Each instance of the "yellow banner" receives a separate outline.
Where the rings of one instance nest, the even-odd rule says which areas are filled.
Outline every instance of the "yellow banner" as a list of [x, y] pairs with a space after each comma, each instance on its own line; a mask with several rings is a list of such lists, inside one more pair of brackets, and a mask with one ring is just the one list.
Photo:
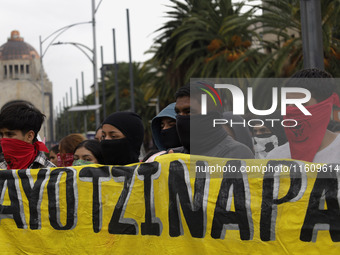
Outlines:
[[124, 166], [111, 166], [91, 165], [79, 167], [58, 168], [33, 170], [0, 170], [0, 249], [2, 254], [176, 254], [338, 254], [340, 246], [339, 165], [309, 164], [305, 162], [288, 160], [242, 160], [199, 157], [182, 154], [171, 154], [158, 157], [153, 163]]

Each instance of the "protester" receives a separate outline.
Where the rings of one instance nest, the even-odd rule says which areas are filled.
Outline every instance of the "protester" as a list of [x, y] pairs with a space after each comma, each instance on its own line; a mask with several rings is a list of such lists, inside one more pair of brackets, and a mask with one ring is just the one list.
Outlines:
[[[335, 84], [330, 74], [324, 71], [316, 69], [304, 69], [293, 75], [293, 78], [299, 78], [298, 82], [294, 79], [287, 83], [286, 87], [301, 87], [307, 89], [311, 94], [311, 99], [303, 105], [312, 115], [304, 115], [298, 107], [287, 106], [285, 119], [294, 119], [299, 123], [294, 127], [285, 127], [288, 143], [276, 148], [269, 153], [267, 159], [289, 158], [311, 162], [320, 163], [340, 163], [340, 136], [326, 129], [329, 122], [332, 110], [334, 104], [340, 106], [338, 96], [335, 92]], [[295, 93], [287, 93], [287, 98], [301, 98], [301, 94]], [[322, 81], [325, 77], [326, 80]]]
[[[184, 147], [171, 150], [174, 152], [190, 153], [191, 154], [217, 157], [232, 158], [254, 158], [254, 155], [248, 147], [236, 141], [230, 137], [220, 124], [215, 127], [212, 127], [213, 119], [221, 119], [222, 115], [219, 109], [215, 110], [215, 108], [211, 107], [211, 103], [208, 99], [207, 115], [201, 115], [200, 96], [202, 91], [197, 90], [197, 86], [191, 86], [194, 93], [190, 98], [191, 93], [189, 85], [182, 87], [175, 93], [176, 103], [175, 110], [177, 114], [177, 119], [176, 126], [181, 143]], [[191, 124], [193, 128], [189, 128]]]
[[108, 165], [124, 165], [139, 162], [139, 158], [141, 146], [143, 142], [144, 136], [144, 129], [142, 121], [139, 115], [135, 113], [131, 112], [116, 112], [107, 117], [102, 124], [102, 134], [101, 147], [104, 160], [104, 163]]
[[20, 101], [16, 102], [7, 103], [6, 107], [2, 107], [0, 114], [0, 127], [1, 145], [4, 156], [4, 160], [0, 162], [0, 169], [24, 169], [31, 168], [54, 167], [56, 166], [48, 160], [44, 152], [48, 153], [48, 150], [45, 145], [37, 140], [37, 136], [45, 117], [34, 105], [26, 101]]
[[97, 140], [86, 140], [77, 145], [76, 149], [75, 147], [73, 159], [74, 157], [73, 166], [76, 166], [92, 164], [103, 164], [104, 162], [103, 155], [102, 157], [100, 142]]
[[259, 159], [263, 159], [267, 157], [268, 153], [273, 150], [273, 149], [286, 143], [287, 140], [284, 129], [281, 123], [283, 119], [279, 111], [277, 111], [272, 114], [265, 116], [255, 116], [259, 120], [251, 122], [253, 126], [251, 128], [253, 139], [255, 154], [255, 158]]
[[160, 112], [157, 116], [152, 119], [151, 125], [153, 140], [158, 150], [157, 151], [153, 150], [147, 155], [143, 161], [150, 162], [154, 160], [154, 158], [165, 153], [168, 149], [182, 146], [181, 145], [176, 128], [176, 120], [175, 103], [171, 103]]
[[157, 147], [159, 151], [166, 150], [172, 148], [181, 146], [181, 144], [177, 133], [176, 126], [176, 120], [175, 103], [171, 103], [165, 108], [155, 117], [152, 120], [151, 126], [154, 142]]
[[54, 145], [50, 150], [49, 156], [49, 160], [55, 165], [57, 165], [58, 158], [57, 156], [59, 152], [59, 145], [57, 144], [58, 145]]
[[237, 141], [245, 145], [254, 153], [254, 148], [252, 139], [251, 132], [246, 124], [245, 119], [240, 116], [236, 115], [235, 114], [234, 116], [232, 112], [224, 112], [223, 115], [223, 119], [227, 120], [228, 122], [227, 124], [223, 125], [223, 127], [232, 138]]
[[102, 137], [102, 126], [101, 126], [97, 128], [94, 139], [100, 141], [101, 141]]
[[59, 143], [59, 148], [58, 161], [57, 166], [60, 167], [65, 167], [70, 166], [72, 165], [74, 160], [73, 155], [75, 148], [83, 141], [87, 139], [81, 134], [75, 133], [67, 136], [61, 139]]

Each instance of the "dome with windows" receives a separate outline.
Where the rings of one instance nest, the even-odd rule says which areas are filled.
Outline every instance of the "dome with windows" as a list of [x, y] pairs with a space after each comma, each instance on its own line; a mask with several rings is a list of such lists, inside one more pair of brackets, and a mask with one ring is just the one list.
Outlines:
[[7, 42], [0, 47], [0, 60], [26, 60], [39, 59], [39, 55], [35, 49], [29, 44], [24, 42], [24, 40], [20, 35], [19, 31], [15, 30], [14, 29], [11, 33], [11, 37], [10, 38], [9, 37]]

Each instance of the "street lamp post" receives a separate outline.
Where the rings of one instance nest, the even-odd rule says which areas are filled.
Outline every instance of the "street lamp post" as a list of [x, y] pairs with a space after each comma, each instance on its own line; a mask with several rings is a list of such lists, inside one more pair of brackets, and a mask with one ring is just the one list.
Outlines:
[[[51, 44], [54, 45], [60, 45], [67, 44], [75, 46], [78, 49], [83, 53], [85, 54], [85, 55], [90, 61], [93, 65], [93, 72], [96, 73], [97, 73], [96, 63], [95, 58], [96, 60], [95, 54], [96, 54], [94, 50], [92, 50], [87, 46], [83, 44], [75, 42], [58, 42], [56, 43]], [[96, 128], [98, 128], [100, 124], [99, 118], [100, 116], [100, 109], [101, 105], [99, 103], [99, 98], [98, 85], [97, 76], [96, 76], [94, 85], [95, 87], [95, 107], [94, 107], [90, 109], [95, 110], [96, 120]], [[92, 53], [92, 59], [89, 55], [85, 50], [86, 50]]]
[[[91, 21], [75, 23], [61, 28], [55, 31], [48, 36], [42, 40], [41, 36], [39, 37], [40, 41], [40, 61], [41, 65], [40, 72], [41, 83], [42, 97], [42, 111], [44, 112], [45, 105], [44, 100], [45, 96], [43, 76], [43, 58], [46, 52], [49, 48], [59, 36], [70, 28], [79, 25], [92, 23], [93, 39], [93, 50], [91, 50], [93, 54], [92, 62], [93, 64], [94, 86], [95, 90], [95, 104], [99, 106], [99, 100], [98, 79], [97, 62], [96, 39], [96, 26], [95, 15], [102, 1], [100, 0], [99, 4], [95, 7], [95, 0], [91, 0], [92, 8], [92, 19]], [[100, 119], [100, 112], [99, 108], [96, 108], [96, 127], [100, 126], [99, 125]], [[48, 45], [44, 51], [43, 51], [42, 47], [43, 43], [50, 39], [52, 37], [53, 37]], [[44, 123], [43, 127], [44, 133], [45, 138], [46, 136], [46, 127]], [[51, 141], [53, 141], [53, 132], [53, 128], [51, 128]], [[50, 113], [50, 118], [54, 119], [53, 118], [53, 109]]]
[[131, 53], [131, 47], [130, 30], [129, 14], [129, 10], [127, 9], [126, 8], [127, 18], [127, 22], [128, 40], [129, 58], [129, 65], [130, 83], [130, 87], [131, 105], [131, 111], [135, 111], [134, 91], [134, 87], [133, 72], [133, 67]]
[[[59, 36], [72, 27], [79, 25], [92, 23], [92, 21], [88, 21], [86, 22], [82, 22], [76, 23], [66, 26], [63, 27], [55, 31], [49, 35], [44, 39], [40, 36], [39, 35], [40, 55], [40, 80], [41, 84], [42, 102], [42, 112], [45, 112], [45, 97], [44, 80], [43, 59], [46, 53], [49, 48]], [[53, 123], [50, 129], [50, 134], [51, 138], [50, 139], [52, 143], [54, 139], [53, 128]], [[45, 138], [46, 136], [46, 125], [44, 122], [43, 127], [43, 134]], [[49, 40], [50, 38], [50, 41], [44, 51], [43, 49], [43, 44]], [[53, 110], [50, 109], [50, 117], [53, 121]]]
[[[96, 41], [96, 27], [95, 14], [101, 2], [100, 0], [98, 7], [96, 9], [95, 4], [95, 0], [92, 0], [92, 21], [93, 41], [93, 68], [94, 78], [95, 98], [95, 105], [99, 105], [99, 96], [98, 79], [97, 60]], [[96, 118], [96, 128], [98, 128], [100, 123], [100, 111], [98, 107], [95, 111], [96, 112], [95, 116], [96, 114], [95, 120]]]
[[304, 68], [316, 68], [324, 70], [324, 59], [323, 48], [322, 29], [321, 6], [321, 1], [319, 0], [312, 1], [306, 0], [300, 0], [301, 23], [301, 27], [303, 50]]

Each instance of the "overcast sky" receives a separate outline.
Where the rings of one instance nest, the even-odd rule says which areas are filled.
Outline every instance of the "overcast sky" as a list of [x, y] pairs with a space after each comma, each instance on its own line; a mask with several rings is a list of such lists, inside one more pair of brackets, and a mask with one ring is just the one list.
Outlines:
[[[130, 24], [133, 61], [144, 61], [151, 56], [144, 54], [150, 47], [156, 35], [154, 31], [166, 22], [165, 11], [170, 10], [165, 6], [171, 3], [167, 0], [126, 0], [122, 1], [112, 0], [103, 0], [96, 14], [97, 28], [97, 56], [98, 68], [101, 64], [100, 45], [104, 50], [104, 63], [113, 63], [113, 48], [112, 29], [115, 28], [116, 32], [117, 61], [128, 61], [128, 46], [126, 10], [128, 7], [130, 14]], [[2, 0], [0, 11], [0, 45], [6, 43], [12, 30], [19, 30], [21, 35], [27, 43], [31, 44], [39, 53], [39, 35], [45, 38], [58, 29], [71, 24], [91, 20], [91, 0]], [[80, 80], [78, 85], [81, 89], [81, 72], [84, 71], [85, 81], [85, 94], [90, 93], [90, 87], [93, 83], [93, 71], [91, 63], [82, 52], [72, 45], [62, 45], [58, 46], [50, 46], [43, 59], [45, 71], [53, 84], [54, 100], [54, 106], [59, 105], [66, 93], [70, 94], [70, 87], [73, 87], [73, 102], [76, 103], [76, 79]], [[61, 35], [56, 41], [69, 42], [76, 42], [84, 44], [91, 48], [93, 47], [92, 27], [90, 23], [73, 27]], [[48, 46], [49, 40], [43, 43], [43, 50]], [[101, 0], [96, 0], [97, 6]]]

